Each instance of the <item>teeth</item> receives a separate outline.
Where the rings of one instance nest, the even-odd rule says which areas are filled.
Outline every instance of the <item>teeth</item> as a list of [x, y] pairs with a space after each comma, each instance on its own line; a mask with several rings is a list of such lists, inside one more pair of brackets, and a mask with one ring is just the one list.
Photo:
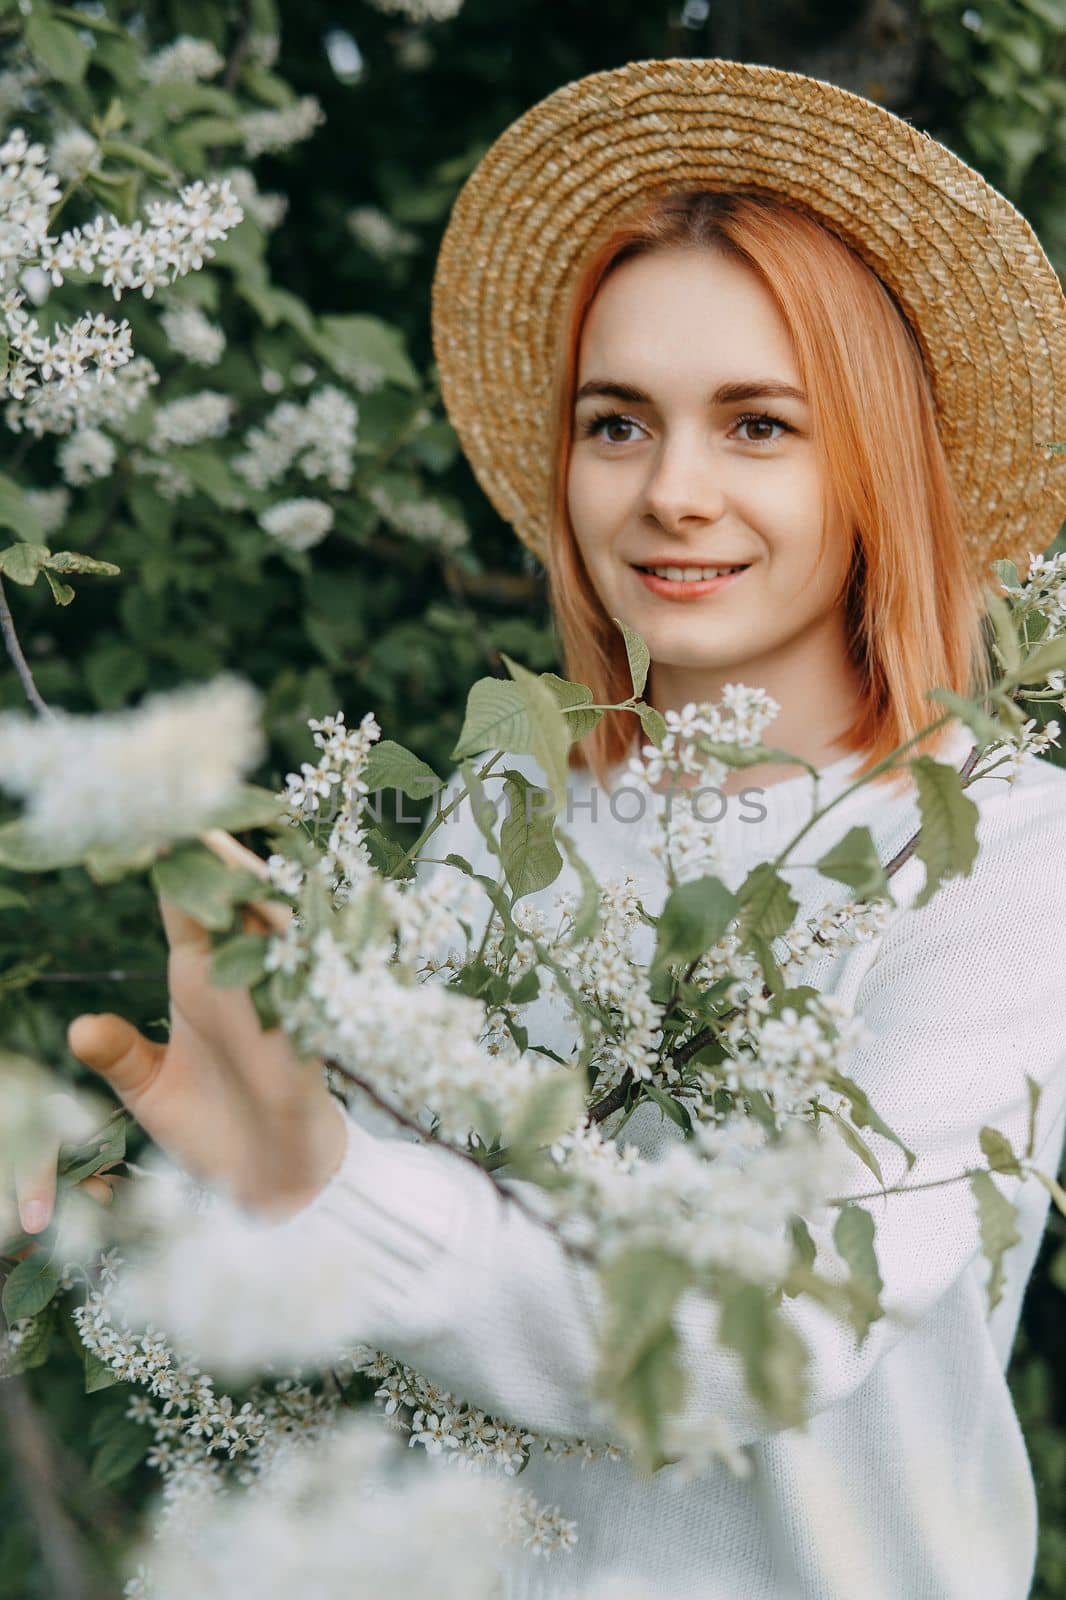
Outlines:
[[644, 569], [656, 575], [672, 581], [702, 581], [727, 573], [743, 570], [739, 567], [694, 567], [684, 568], [670, 566], [666, 567], [653, 567]]

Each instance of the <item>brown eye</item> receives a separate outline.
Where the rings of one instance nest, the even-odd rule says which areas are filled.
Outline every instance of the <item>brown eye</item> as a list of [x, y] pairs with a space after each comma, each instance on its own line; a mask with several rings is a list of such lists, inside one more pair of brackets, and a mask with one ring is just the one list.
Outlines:
[[[782, 433], [792, 431], [789, 424], [778, 418], [765, 414], [748, 414], [737, 419], [736, 427], [741, 428], [772, 429], [776, 427], [781, 429]], [[748, 442], [760, 444], [777, 443], [780, 436], [767, 432], [760, 432], [754, 436], [750, 434], [746, 435]]]

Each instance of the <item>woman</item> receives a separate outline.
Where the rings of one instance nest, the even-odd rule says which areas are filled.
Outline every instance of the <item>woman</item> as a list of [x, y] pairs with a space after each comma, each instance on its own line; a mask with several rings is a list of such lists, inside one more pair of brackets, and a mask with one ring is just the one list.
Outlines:
[[[650, 700], [661, 712], [713, 698], [738, 679], [780, 702], [772, 742], [814, 763], [825, 800], [931, 719], [924, 692], [937, 683], [966, 694], [981, 683], [978, 582], [992, 556], [1044, 548], [1064, 509], [1038, 441], [1062, 435], [1062, 293], [1023, 220], [966, 167], [877, 107], [810, 80], [729, 62], [640, 62], [560, 89], [497, 140], [459, 197], [442, 251], [433, 300], [438, 356], [447, 408], [482, 483], [525, 541], [547, 555], [568, 672], [605, 701], [628, 692], [615, 617], [635, 627], [651, 648]], [[547, 1565], [523, 1556], [509, 1577], [509, 1597], [564, 1596], [613, 1571], [657, 1594], [816, 1600], [1023, 1600], [1036, 1553], [1033, 1483], [1004, 1374], [1048, 1198], [1032, 1183], [1015, 1191], [1020, 1239], [990, 1318], [972, 1198], [963, 1184], [892, 1196], [874, 1209], [887, 1316], [862, 1342], [802, 1296], [787, 1313], [812, 1353], [812, 1420], [806, 1429], [770, 1427], [716, 1337], [713, 1307], [683, 1302], [677, 1324], [691, 1381], [677, 1422], [709, 1447], [695, 1477], [671, 1466], [645, 1479], [625, 1460], [533, 1452], [521, 1483], [578, 1525], [576, 1549]], [[171, 954], [172, 1038], [164, 1048], [113, 1016], [76, 1018], [70, 1048], [107, 1079], [160, 1144], [291, 1228], [331, 1233], [360, 1307], [354, 1335], [412, 1365], [439, 1388], [542, 1436], [610, 1441], [611, 1426], [593, 1400], [592, 1279], [534, 1219], [501, 1199], [484, 1174], [445, 1151], [378, 1136], [337, 1110], [316, 1072], [299, 1071], [283, 1037], [260, 1034], [247, 994], [209, 989], [205, 930], [163, 901]], [[983, 847], [976, 868], [857, 950], [811, 962], [805, 979], [858, 1011], [871, 1031], [851, 1070], [935, 1180], [979, 1163], [978, 1130], [989, 1123], [1025, 1145], [1028, 1070], [1045, 1088], [1036, 1158], [1047, 1171], [1061, 1149], [1066, 1074], [1054, 1002], [1064, 983], [1056, 936], [1066, 917], [1066, 778], [1028, 755], [1010, 786], [991, 775], [973, 785]], [[637, 745], [634, 722], [612, 713], [572, 751], [566, 824], [601, 881], [632, 871], [650, 910], [664, 888], [651, 849], [656, 818], [615, 812], [608, 800]], [[813, 786], [778, 763], [732, 775], [715, 835], [730, 884], [787, 840], [806, 816]], [[852, 795], [808, 837], [807, 862], [861, 817], [886, 862], [915, 831], [914, 791], [898, 785]], [[419, 871], [451, 850], [490, 866], [468, 807]], [[652, 1155], [678, 1133], [655, 1112], [631, 1118], [626, 1135]], [[810, 865], [791, 882], [803, 916], [837, 893]], [[952, 721], [934, 752], [962, 766], [972, 740]], [[924, 881], [914, 859], [893, 880], [898, 901], [909, 905]], [[566, 1052], [556, 1018], [542, 1010], [529, 1037]], [[720, 1436], [749, 1451], [746, 1477], [713, 1454]], [[567, 869], [528, 904], [547, 908], [574, 880]], [[739, 574], [686, 583], [685, 569], [724, 566]], [[754, 826], [739, 790], [759, 790]], [[906, 1176], [887, 1152], [886, 1186]]]

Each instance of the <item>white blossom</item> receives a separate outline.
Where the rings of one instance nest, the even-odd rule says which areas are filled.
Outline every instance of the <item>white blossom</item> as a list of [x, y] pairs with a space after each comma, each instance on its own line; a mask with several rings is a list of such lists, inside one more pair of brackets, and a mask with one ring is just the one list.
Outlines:
[[98, 141], [85, 129], [76, 125], [72, 125], [58, 132], [52, 143], [50, 155], [50, 167], [60, 177], [68, 180], [78, 178], [98, 165], [100, 152]]
[[275, 407], [262, 424], [245, 433], [243, 452], [234, 457], [233, 467], [254, 488], [260, 489], [276, 485], [294, 466], [311, 482], [322, 478], [334, 491], [349, 488], [354, 469], [354, 454], [359, 407], [339, 388], [328, 384], [310, 395], [305, 404], [286, 400]]
[[346, 220], [348, 228], [358, 242], [367, 252], [381, 260], [386, 260], [410, 254], [418, 248], [418, 236], [410, 231], [399, 226], [380, 208], [370, 205], [354, 207], [348, 214]]
[[400, 14], [417, 23], [446, 21], [456, 16], [462, 7], [463, 0], [370, 0], [376, 9], [387, 14]]
[[107, 477], [112, 471], [116, 457], [116, 447], [113, 441], [98, 428], [84, 427], [70, 434], [60, 446], [57, 455], [60, 470], [67, 483], [78, 487], [95, 479]]
[[400, 498], [393, 494], [383, 485], [377, 484], [368, 491], [368, 498], [389, 524], [393, 528], [427, 544], [449, 551], [459, 549], [469, 541], [469, 532], [465, 523], [434, 499]]
[[243, 210], [265, 233], [280, 227], [288, 208], [288, 200], [285, 195], [274, 192], [263, 192], [258, 189], [254, 174], [246, 168], [238, 167], [225, 170], [223, 176], [227, 179]]
[[325, 119], [320, 103], [314, 95], [303, 95], [287, 107], [243, 113], [238, 120], [246, 151], [252, 159], [266, 153], [279, 153], [310, 137]]
[[325, 502], [311, 498], [296, 498], [276, 503], [259, 515], [259, 524], [271, 537], [292, 550], [306, 550], [318, 544], [332, 528], [334, 516], [332, 508]]
[[61, 486], [51, 489], [29, 489], [25, 491], [26, 500], [40, 523], [41, 529], [46, 538], [60, 530], [63, 526], [69, 513], [71, 498], [69, 490]]
[[151, 449], [165, 450], [171, 447], [192, 445], [208, 439], [222, 437], [227, 433], [236, 407], [235, 401], [226, 394], [209, 389], [173, 400], [157, 409], [149, 442]]
[[198, 306], [180, 304], [165, 308], [160, 317], [160, 324], [167, 339], [175, 353], [196, 365], [209, 366], [217, 364], [225, 351], [226, 341], [223, 329], [210, 320]]
[[217, 75], [225, 67], [225, 59], [210, 41], [183, 34], [142, 61], [141, 74], [153, 84], [168, 82], [192, 82], [209, 79]]
[[224, 675], [204, 685], [153, 695], [131, 710], [82, 716], [59, 711], [38, 719], [13, 710], [0, 714], [0, 787], [26, 803], [25, 819], [32, 836], [76, 859], [92, 847], [107, 846], [135, 849], [155, 847], [200, 831], [209, 816], [232, 797], [243, 776], [263, 755], [258, 692], [242, 680]]

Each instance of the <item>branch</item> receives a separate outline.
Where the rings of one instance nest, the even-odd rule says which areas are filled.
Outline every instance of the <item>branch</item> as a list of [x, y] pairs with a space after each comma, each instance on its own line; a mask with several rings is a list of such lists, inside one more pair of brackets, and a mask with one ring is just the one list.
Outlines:
[[30, 703], [40, 716], [51, 716], [52, 712], [38, 690], [30, 668], [22, 651], [8, 603], [3, 581], [0, 576], [0, 628], [6, 649]]

